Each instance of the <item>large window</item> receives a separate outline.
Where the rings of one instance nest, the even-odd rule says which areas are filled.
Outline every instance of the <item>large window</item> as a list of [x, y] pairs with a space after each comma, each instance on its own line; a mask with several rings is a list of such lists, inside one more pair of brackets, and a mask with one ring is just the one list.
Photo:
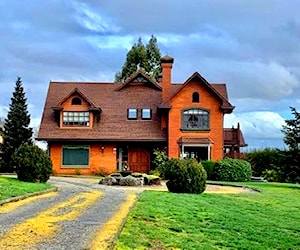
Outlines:
[[197, 129], [201, 130], [205, 130], [209, 129], [209, 112], [205, 110], [194, 108], [192, 109], [184, 110], [183, 113], [183, 129], [197, 130]]
[[63, 112], [63, 125], [66, 126], [89, 126], [90, 124], [89, 112], [73, 112], [67, 111], [69, 112]]
[[88, 166], [89, 164], [89, 146], [85, 145], [68, 145], [70, 146], [65, 145], [64, 147], [63, 145], [63, 155], [62, 160], [63, 158], [62, 165], [65, 166]]

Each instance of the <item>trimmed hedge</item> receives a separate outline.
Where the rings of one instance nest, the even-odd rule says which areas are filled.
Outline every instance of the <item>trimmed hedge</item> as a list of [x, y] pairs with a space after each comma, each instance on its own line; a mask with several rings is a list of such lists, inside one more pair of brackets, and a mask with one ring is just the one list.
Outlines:
[[177, 193], [196, 193], [198, 194], [204, 192], [206, 185], [206, 179], [207, 177], [206, 172], [202, 165], [194, 159], [169, 159], [160, 166], [160, 170], [163, 176], [168, 180], [166, 184], [170, 192]]
[[49, 178], [52, 171], [52, 163], [48, 155], [42, 149], [35, 145], [22, 144], [14, 153], [12, 157], [17, 166], [16, 170], [19, 181], [32, 182], [46, 182]]
[[205, 160], [207, 161], [201, 161], [202, 166], [203, 166], [206, 171], [207, 175], [207, 179], [210, 180], [212, 180], [213, 176], [214, 166], [215, 168], [215, 162], [214, 162], [210, 160]]
[[217, 161], [215, 164], [214, 169], [212, 176], [214, 180], [223, 181], [235, 181], [239, 182], [248, 181], [251, 179], [252, 174], [251, 167], [250, 163], [244, 160], [238, 159], [225, 158], [225, 159]]

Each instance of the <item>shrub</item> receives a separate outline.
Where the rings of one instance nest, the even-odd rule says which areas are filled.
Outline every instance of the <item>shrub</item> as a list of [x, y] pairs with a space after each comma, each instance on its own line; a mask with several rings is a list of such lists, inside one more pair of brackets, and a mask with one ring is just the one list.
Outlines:
[[214, 171], [215, 162], [214, 162], [210, 160], [205, 160], [207, 161], [202, 161], [201, 163], [204, 168], [206, 171], [207, 175], [207, 179], [212, 180], [213, 171]]
[[256, 149], [244, 154], [244, 159], [250, 162], [252, 170], [254, 176], [262, 176], [262, 173], [267, 169], [271, 169], [270, 165], [271, 166], [276, 166], [281, 165], [281, 163], [283, 159], [281, 153], [280, 155], [280, 150], [276, 149], [273, 149], [268, 148], [264, 149]]
[[164, 165], [169, 159], [165, 151], [163, 151], [156, 149], [158, 150], [154, 150], [155, 159], [153, 161], [154, 166], [154, 170], [152, 170], [151, 174], [154, 174], [156, 171], [156, 175], [157, 175], [157, 171], [159, 172], [159, 176], [165, 179], [161, 170], [162, 169]]
[[46, 182], [49, 178], [52, 171], [52, 164], [50, 159], [48, 155], [41, 149], [38, 146], [34, 145], [22, 144], [14, 153], [12, 157], [16, 164], [16, 170], [19, 181], [34, 182]]
[[[290, 150], [268, 149], [264, 149], [262, 150], [255, 150], [250, 152], [245, 155], [245, 159], [251, 163], [252, 170], [255, 176], [265, 176], [267, 180], [269, 178], [274, 181], [274, 174], [276, 171], [276, 181], [281, 182], [291, 182], [295, 183], [300, 182], [300, 150]], [[271, 178], [270, 175], [270, 169], [272, 171]]]
[[215, 164], [213, 174], [213, 178], [214, 180], [225, 181], [249, 181], [252, 175], [250, 163], [244, 160], [238, 159], [225, 158], [225, 159], [217, 161]]
[[272, 169], [270, 170], [268, 169], [264, 171], [263, 174], [264, 179], [271, 182], [278, 182], [279, 180], [279, 176], [276, 170]]
[[168, 180], [166, 184], [170, 192], [179, 193], [200, 193], [204, 192], [205, 188], [207, 175], [205, 170], [200, 163], [199, 163], [194, 159], [170, 159], [163, 164], [160, 168], [162, 173], [164, 177]]

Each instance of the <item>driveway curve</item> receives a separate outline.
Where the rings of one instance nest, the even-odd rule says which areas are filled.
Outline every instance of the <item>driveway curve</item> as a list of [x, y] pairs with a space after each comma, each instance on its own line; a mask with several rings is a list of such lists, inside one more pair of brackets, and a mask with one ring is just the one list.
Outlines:
[[[0, 249], [6, 249], [10, 250], [15, 249], [61, 249], [59, 250], [68, 249], [109, 249], [113, 243], [118, 232], [135, 201], [136, 195], [146, 189], [157, 190], [167, 190], [164, 184], [157, 187], [128, 187], [104, 186], [98, 184], [98, 179], [90, 178], [51, 177], [49, 182], [58, 188], [58, 192], [53, 192], [39, 196], [28, 198], [25, 200], [12, 203], [7, 203], [0, 207]], [[229, 193], [245, 192], [245, 189], [240, 188], [208, 185], [205, 192]]]

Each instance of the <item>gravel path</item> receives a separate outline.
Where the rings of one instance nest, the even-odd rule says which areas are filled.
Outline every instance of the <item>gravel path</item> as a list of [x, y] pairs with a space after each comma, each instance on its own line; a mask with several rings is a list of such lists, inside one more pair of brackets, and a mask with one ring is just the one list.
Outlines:
[[[2, 211], [0, 214], [0, 249], [71, 249], [75, 250], [87, 249], [94, 236], [104, 223], [108, 221], [115, 213], [126, 198], [127, 194], [125, 190], [113, 188], [91, 183], [85, 179], [65, 178], [55, 177], [48, 181], [58, 187], [58, 194], [51, 197], [37, 199], [16, 209], [7, 213]], [[37, 225], [43, 232], [44, 228], [47, 223], [47, 217], [42, 223], [37, 219], [40, 214], [48, 210], [54, 221], [53, 225], [57, 226], [55, 233], [49, 236], [44, 232], [46, 237], [41, 237], [37, 244], [31, 245], [33, 240], [26, 244], [27, 238], [38, 236], [38, 232], [29, 228], [23, 230], [17, 234], [12, 232], [18, 231], [17, 226], [34, 217], [37, 223], [42, 225]], [[85, 200], [82, 199], [67, 205], [63, 203], [69, 199], [89, 192], [102, 192], [103, 196], [93, 202], [82, 211], [74, 218], [70, 219], [60, 220], [59, 218], [66, 214], [69, 215], [77, 209], [73, 208]], [[49, 210], [53, 206], [58, 206], [54, 213]]]

